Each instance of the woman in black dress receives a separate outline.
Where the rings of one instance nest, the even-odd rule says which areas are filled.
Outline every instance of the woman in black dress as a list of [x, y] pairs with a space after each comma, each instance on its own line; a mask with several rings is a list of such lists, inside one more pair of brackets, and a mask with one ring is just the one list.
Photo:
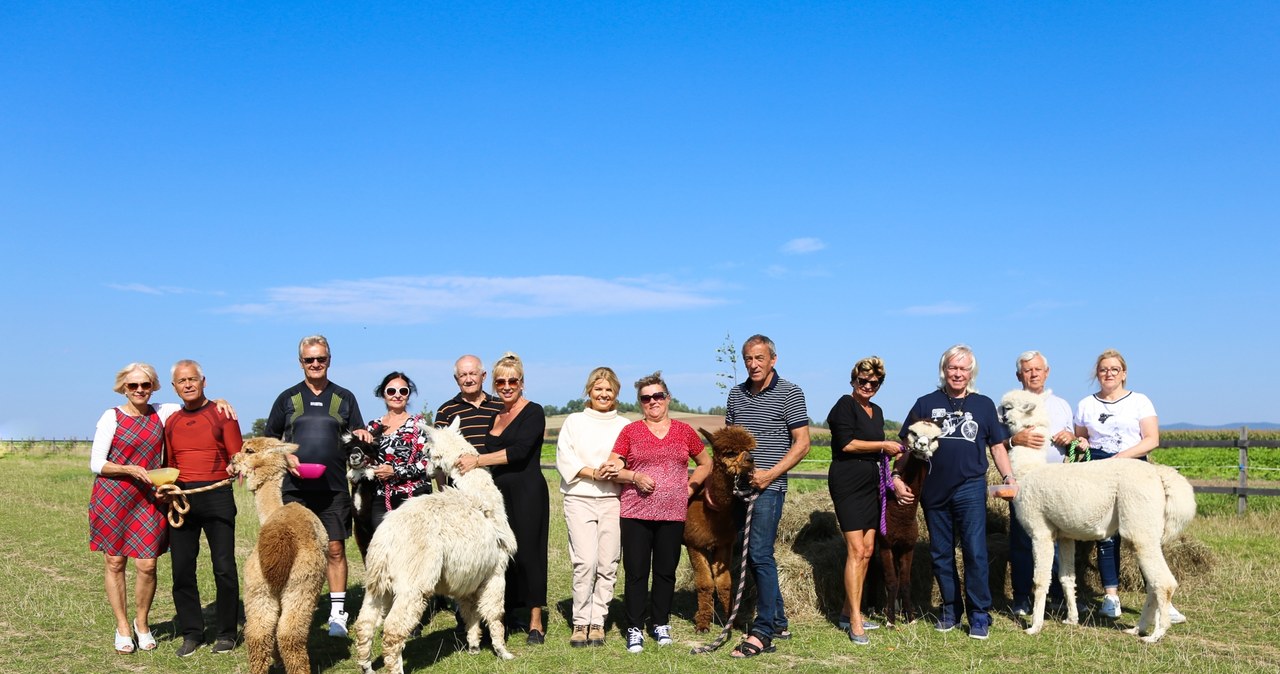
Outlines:
[[548, 484], [539, 467], [545, 427], [544, 407], [523, 397], [523, 366], [518, 356], [508, 351], [492, 367], [494, 392], [502, 399], [503, 410], [493, 418], [479, 457], [464, 457], [458, 462], [463, 474], [476, 466], [491, 467], [495, 484], [503, 495], [509, 523], [517, 540], [517, 553], [507, 568], [505, 610], [509, 621], [514, 609], [530, 609], [528, 644], [542, 644], [545, 639], [544, 610], [547, 593], [549, 506]]
[[870, 400], [878, 391], [885, 378], [884, 362], [873, 355], [858, 361], [851, 373], [852, 394], [840, 397], [826, 418], [831, 431], [832, 463], [829, 473], [828, 485], [847, 548], [847, 557], [844, 573], [846, 599], [840, 623], [854, 644], [868, 645], [866, 630], [879, 626], [863, 620], [861, 612], [862, 589], [881, 516], [881, 486], [883, 457], [894, 457], [902, 452], [902, 445], [885, 439], [883, 411]]

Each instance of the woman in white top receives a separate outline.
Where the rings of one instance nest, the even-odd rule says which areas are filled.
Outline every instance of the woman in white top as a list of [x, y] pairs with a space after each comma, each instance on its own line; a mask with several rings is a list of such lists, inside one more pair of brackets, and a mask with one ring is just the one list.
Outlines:
[[[1156, 410], [1147, 396], [1127, 389], [1127, 362], [1117, 350], [1109, 349], [1098, 356], [1094, 375], [1099, 384], [1099, 391], [1081, 400], [1077, 406], [1074, 422], [1076, 436], [1089, 451], [1091, 460], [1129, 458], [1147, 461], [1147, 455], [1159, 445], [1159, 430]], [[1120, 538], [1118, 534], [1098, 543], [1098, 567], [1105, 593], [1101, 608], [1103, 614], [1114, 619], [1121, 616], [1121, 608], [1118, 594]], [[1171, 620], [1176, 623], [1185, 622], [1185, 617], [1170, 605]]]
[[604, 624], [615, 585], [620, 552], [619, 525], [619, 485], [611, 481], [617, 474], [604, 466], [620, 432], [629, 422], [616, 412], [616, 398], [621, 384], [611, 368], [597, 367], [588, 376], [584, 392], [590, 407], [567, 417], [558, 435], [556, 460], [563, 500], [573, 572], [572, 591], [572, 647], [603, 646], [605, 637]]

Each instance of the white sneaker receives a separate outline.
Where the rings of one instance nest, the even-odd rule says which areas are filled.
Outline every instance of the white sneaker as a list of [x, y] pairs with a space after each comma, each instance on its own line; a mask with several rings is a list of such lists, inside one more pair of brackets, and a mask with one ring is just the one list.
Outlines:
[[1181, 624], [1187, 622], [1187, 618], [1170, 603], [1168, 606], [1170, 620], [1171, 624]]
[[328, 624], [328, 632], [330, 637], [348, 637], [347, 625], [348, 615], [345, 611], [340, 611], [330, 616]]
[[1100, 613], [1105, 616], [1111, 618], [1119, 618], [1122, 614], [1119, 596], [1105, 595], [1101, 605]]
[[667, 646], [672, 644], [673, 640], [671, 637], [671, 629], [670, 625], [656, 625], [653, 629], [653, 635], [659, 646]]
[[642, 629], [635, 627], [628, 628], [626, 639], [626, 647], [629, 653], [640, 653], [644, 651], [643, 647], [644, 637]]

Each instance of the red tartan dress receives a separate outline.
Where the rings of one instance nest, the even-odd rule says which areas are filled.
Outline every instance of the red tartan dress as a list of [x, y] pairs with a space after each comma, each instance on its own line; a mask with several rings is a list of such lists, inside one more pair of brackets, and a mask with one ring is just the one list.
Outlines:
[[[113, 555], [134, 558], [156, 558], [168, 550], [168, 529], [165, 513], [157, 502], [154, 490], [150, 484], [144, 485], [129, 477], [107, 477], [99, 475], [94, 482], [89, 507], [89, 527], [90, 549]], [[116, 408], [116, 430], [107, 455], [107, 461], [124, 465], [139, 465], [149, 470], [162, 467], [163, 453], [163, 426], [154, 406], [148, 415], [135, 417], [125, 414]]]

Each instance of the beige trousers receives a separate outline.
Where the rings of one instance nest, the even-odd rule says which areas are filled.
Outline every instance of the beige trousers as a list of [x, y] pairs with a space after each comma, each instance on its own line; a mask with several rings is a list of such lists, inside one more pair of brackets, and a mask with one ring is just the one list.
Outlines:
[[565, 518], [568, 531], [569, 552], [573, 568], [572, 589], [572, 620], [574, 625], [603, 625], [608, 612], [608, 605], [613, 595], [620, 555], [619, 500], [616, 496], [604, 497], [589, 497], [565, 495], [563, 500]]

